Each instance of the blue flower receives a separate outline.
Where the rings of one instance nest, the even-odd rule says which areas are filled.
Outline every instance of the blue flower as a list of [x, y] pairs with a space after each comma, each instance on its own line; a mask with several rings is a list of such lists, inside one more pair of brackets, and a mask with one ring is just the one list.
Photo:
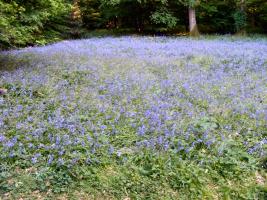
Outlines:
[[146, 132], [146, 127], [147, 126], [143, 125], [142, 126], [138, 128], [137, 134], [140, 136], [144, 136]]

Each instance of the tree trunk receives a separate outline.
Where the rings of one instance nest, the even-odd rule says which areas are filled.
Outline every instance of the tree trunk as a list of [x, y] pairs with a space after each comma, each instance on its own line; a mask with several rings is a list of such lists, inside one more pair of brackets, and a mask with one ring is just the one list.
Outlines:
[[79, 4], [79, 0], [73, 0], [72, 8], [71, 13], [71, 33], [72, 37], [77, 38], [81, 37], [80, 36], [80, 30], [82, 22], [81, 15], [80, 7]]
[[73, 5], [71, 15], [72, 20], [75, 21], [81, 20], [81, 13], [79, 4], [79, 0], [73, 0]]
[[198, 30], [196, 18], [196, 12], [195, 8], [193, 8], [189, 7], [189, 32], [190, 36], [196, 37], [200, 35]]
[[[246, 4], [245, 0], [241, 0], [240, 3], [240, 9], [242, 13], [246, 13]], [[245, 36], [247, 34], [246, 29], [244, 26], [243, 28], [238, 31], [237, 34], [238, 35]]]
[[250, 24], [253, 29], [254, 31], [256, 27], [256, 23], [255, 16], [253, 13], [250, 20]]

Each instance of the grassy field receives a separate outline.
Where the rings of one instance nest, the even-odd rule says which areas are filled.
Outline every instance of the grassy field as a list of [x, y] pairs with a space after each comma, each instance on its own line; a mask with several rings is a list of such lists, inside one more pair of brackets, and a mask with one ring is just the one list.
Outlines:
[[122, 199], [126, 200], [139, 199], [219, 199], [254, 199], [263, 200], [267, 198], [267, 39], [235, 39], [219, 37], [211, 39], [198, 39], [163, 37], [109, 37], [70, 41], [65, 41], [47, 46], [0, 52], [0, 87], [8, 92], [0, 96], [0, 199]]

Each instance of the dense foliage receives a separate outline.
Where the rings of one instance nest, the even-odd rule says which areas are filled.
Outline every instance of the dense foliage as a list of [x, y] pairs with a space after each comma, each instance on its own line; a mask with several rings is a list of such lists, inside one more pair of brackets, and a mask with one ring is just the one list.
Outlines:
[[[109, 22], [109, 26], [114, 27], [123, 27], [139, 29], [167, 28], [167, 30], [176, 29], [179, 31], [186, 31], [188, 24], [187, 7], [195, 7], [197, 11], [197, 18], [201, 27], [202, 32], [232, 33], [245, 26], [251, 31], [264, 32], [267, 26], [267, 3], [263, 0], [252, 0], [240, 1], [245, 3], [242, 5], [239, 0], [224, 0], [226, 1], [210, 0], [195, 1], [193, 0], [81, 0], [81, 8], [85, 11], [83, 16], [87, 26], [96, 28], [105, 27]], [[94, 22], [90, 21], [89, 19], [94, 19]], [[99, 23], [93, 23], [97, 21]]]
[[67, 27], [65, 19], [68, 15], [70, 11], [70, 5], [63, 0], [0, 0], [0, 48], [14, 46], [23, 46], [33, 44], [40, 44], [44, 43], [48, 40], [52, 41], [63, 35], [60, 33], [65, 31], [65, 27]]
[[54, 199], [58, 192], [61, 199], [138, 199], [266, 199], [267, 137], [267, 86], [267, 41], [261, 39], [253, 41], [222, 39], [206, 40], [180, 39], [160, 37], [122, 37], [67, 41], [43, 47], [4, 52], [0, 60], [9, 71], [0, 71], [0, 88], [8, 89], [6, 94], [0, 96], [0, 199], [40, 199], [44, 197]]
[[[85, 31], [102, 28], [130, 30], [136, 32], [144, 32], [151, 33], [160, 32], [175, 33], [188, 32], [189, 19], [187, 10], [191, 7], [196, 15], [196, 19], [200, 32], [205, 33], [230, 33], [243, 32], [266, 33], [267, 29], [267, 2], [264, 0], [163, 0], [65, 0], [37, 0], [33, 1], [25, 0], [0, 0], [0, 44], [2, 47], [19, 46], [24, 46], [32, 44], [42, 44], [62, 38], [81, 37]], [[80, 16], [80, 20], [73, 20], [74, 13]]]

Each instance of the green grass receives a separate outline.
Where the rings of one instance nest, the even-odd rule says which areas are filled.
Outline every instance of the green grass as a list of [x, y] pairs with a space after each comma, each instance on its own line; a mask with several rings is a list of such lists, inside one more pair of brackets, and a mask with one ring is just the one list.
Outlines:
[[[96, 53], [92, 56], [85, 56], [103, 47], [91, 39], [86, 45], [86, 41], [80, 41], [84, 48], [91, 48], [84, 54], [79, 52], [80, 46], [68, 54], [61, 53], [68, 48], [63, 48], [51, 53], [51, 49], [41, 49], [46, 53], [23, 52], [17, 57], [13, 55], [1, 58], [4, 64], [0, 69], [7, 68], [11, 71], [1, 74], [0, 86], [7, 89], [8, 93], [0, 98], [5, 100], [0, 106], [0, 117], [5, 117], [4, 122], [6, 126], [0, 129], [4, 131], [4, 136], [11, 138], [19, 136], [18, 141], [25, 144], [26, 153], [11, 157], [1, 142], [0, 150], [5, 157], [0, 157], [0, 199], [98, 199], [121, 199], [125, 200], [140, 199], [162, 200], [177, 199], [186, 200], [190, 199], [225, 200], [267, 200], [267, 158], [258, 156], [258, 152], [248, 153], [249, 148], [266, 137], [266, 122], [263, 117], [257, 121], [248, 115], [233, 111], [232, 96], [228, 97], [224, 91], [238, 83], [234, 77], [226, 77], [224, 81], [217, 84], [208, 82], [210, 75], [206, 81], [206, 85], [199, 81], [195, 91], [202, 90], [213, 97], [222, 101], [221, 106], [211, 105], [206, 98], [197, 98], [185, 87], [183, 82], [179, 79], [167, 88], [162, 87], [162, 80], [175, 80], [182, 72], [186, 82], [193, 76], [197, 78], [204, 73], [215, 73], [219, 66], [212, 65], [217, 61], [212, 55], [187, 55], [184, 59], [170, 56], [163, 65], [161, 55], [157, 52], [150, 58], [151, 64], [133, 56], [139, 49], [124, 48], [119, 54], [112, 57]], [[171, 113], [179, 113], [182, 117], [174, 122], [169, 120], [163, 121], [167, 127], [173, 124], [177, 125], [177, 135], [167, 139], [176, 144], [180, 142], [186, 147], [177, 152], [176, 145], [164, 150], [164, 144], [158, 144], [152, 149], [136, 146], [137, 142], [165, 135], [164, 130], [150, 131], [144, 136], [137, 135], [137, 127], [149, 124], [149, 117], [143, 117], [145, 112], [153, 103], [155, 94], [158, 97], [166, 97], [178, 103], [167, 111]], [[43, 144], [51, 147], [48, 135], [62, 136], [67, 135], [74, 136], [67, 128], [56, 128], [49, 121], [55, 115], [59, 121], [63, 115], [65, 119], [73, 119], [85, 128], [85, 135], [78, 134], [79, 130], [75, 132], [74, 138], [87, 140], [88, 135], [102, 145], [91, 156], [90, 163], [85, 162], [89, 147], [81, 144], [67, 146], [66, 152], [58, 157], [70, 161], [78, 154], [81, 158], [72, 166], [47, 163], [48, 154], [58, 155], [57, 149], [33, 148], [28, 147], [30, 143], [37, 146]], [[34, 136], [28, 140], [27, 132], [36, 130], [40, 126], [45, 126], [46, 130], [39, 138]], [[206, 133], [217, 142], [209, 146], [201, 142], [194, 144]], [[121, 46], [116, 47], [123, 38], [107, 42], [110, 52], [120, 50]], [[136, 116], [127, 116], [124, 111], [118, 118], [120, 111], [115, 109], [118, 104], [130, 111], [135, 112]], [[157, 42], [163, 45], [171, 38], [162, 39], [149, 37], [145, 42]], [[34, 163], [30, 160], [37, 152], [43, 153], [39, 162]], [[266, 94], [257, 93], [261, 99], [257, 106], [266, 102]], [[250, 97], [243, 105], [253, 113]], [[114, 153], [108, 154], [108, 144], [115, 146]], [[151, 81], [147, 88], [141, 89], [146, 80]], [[127, 98], [129, 94], [136, 94], [130, 103]], [[195, 115], [189, 116], [185, 114], [191, 108]], [[255, 72], [254, 76], [255, 80], [263, 78]], [[212, 40], [223, 43], [224, 38], [216, 40], [217, 35]], [[99, 124], [107, 126], [102, 133]], [[20, 122], [24, 122], [23, 128], [16, 127]], [[188, 131], [190, 134], [186, 140], [183, 134]], [[100, 109], [108, 104], [108, 108], [104, 112]], [[13, 148], [18, 154], [19, 144]], [[71, 41], [72, 47], [77, 45], [76, 41]], [[89, 124], [95, 124], [96, 132]], [[106, 99], [99, 100], [103, 95], [107, 95]], [[242, 74], [238, 74], [243, 85]], [[153, 59], [159, 55], [159, 62]], [[47, 78], [43, 84], [41, 81], [43, 77]], [[178, 88], [180, 93], [172, 94]], [[22, 110], [17, 109], [18, 105], [22, 105]], [[227, 64], [222, 58], [222, 66]], [[117, 134], [111, 134], [114, 128]], [[226, 73], [234, 69], [228, 68]], [[160, 106], [158, 114], [163, 110]], [[136, 127], [132, 126], [131, 123], [136, 123]], [[134, 72], [139, 76], [134, 78]], [[244, 145], [245, 140], [249, 145]], [[266, 150], [264, 145], [261, 150]], [[5, 111], [10, 115], [4, 115]], [[61, 115], [57, 116], [59, 110]]]

